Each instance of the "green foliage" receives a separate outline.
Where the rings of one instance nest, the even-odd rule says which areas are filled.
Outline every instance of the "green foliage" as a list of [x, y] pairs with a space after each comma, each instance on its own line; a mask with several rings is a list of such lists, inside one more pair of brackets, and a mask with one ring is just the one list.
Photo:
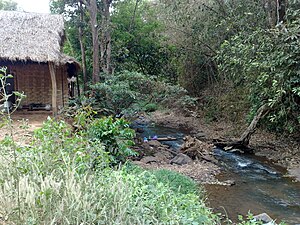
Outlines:
[[14, 1], [10, 0], [0, 0], [0, 10], [5, 10], [12, 11], [17, 10], [17, 7], [18, 3]]
[[234, 125], [234, 129], [237, 134], [235, 135], [240, 135], [239, 124], [244, 125], [246, 116], [249, 112], [250, 105], [248, 97], [249, 94], [247, 89], [242, 86], [237, 86], [233, 85], [231, 81], [224, 81], [220, 82], [210, 89], [205, 91], [203, 94], [202, 102], [204, 107], [203, 106], [203, 111], [207, 122], [217, 121], [221, 121], [232, 122]]
[[138, 96], [139, 93], [135, 91], [131, 90], [129, 84], [125, 81], [115, 80], [118, 78], [115, 76], [111, 78], [113, 79], [107, 80], [103, 83], [98, 83], [92, 86], [92, 90], [96, 90], [95, 95], [96, 100], [99, 105], [98, 108], [104, 108], [109, 110], [107, 111], [111, 111], [114, 114], [120, 114], [123, 110], [128, 108], [137, 100]]
[[[220, 64], [220, 69], [238, 86], [243, 86], [249, 90], [250, 94], [249, 98], [252, 105], [252, 112], [255, 112], [262, 104], [267, 103], [272, 110], [268, 117], [268, 122], [272, 128], [278, 131], [285, 130], [292, 133], [300, 128], [299, 118], [300, 100], [300, 92], [298, 91], [300, 84], [299, 76], [300, 72], [298, 64], [300, 51], [299, 44], [299, 37], [300, 21], [298, 17], [287, 16], [288, 22], [286, 26], [280, 25], [273, 29], [257, 29], [252, 34], [244, 33], [239, 33], [228, 41], [224, 42], [218, 56]], [[291, 11], [289, 15], [298, 14], [300, 10]]]
[[172, 48], [164, 44], [164, 38], [161, 34], [162, 29], [161, 22], [158, 18], [156, 10], [151, 2], [144, 0], [128, 0], [126, 1], [116, 1], [112, 17], [112, 22], [114, 26], [114, 29], [112, 33], [112, 37], [113, 45], [116, 50], [114, 53], [114, 59], [117, 71], [128, 70], [135, 71], [150, 75], [170, 77], [168, 66], [168, 62], [172, 56], [173, 52]]
[[[11, 139], [6, 139], [0, 143], [1, 152], [0, 157], [1, 162], [0, 169], [0, 213], [5, 224], [158, 224], [217, 224], [218, 220], [204, 204], [195, 191], [193, 182], [183, 176], [170, 172], [163, 172], [168, 178], [159, 180], [160, 174], [153, 175], [152, 172], [148, 172], [136, 167], [134, 168], [126, 166], [118, 170], [113, 170], [107, 167], [107, 157], [100, 142], [91, 141], [83, 134], [74, 134], [66, 123], [48, 119], [41, 128], [35, 132], [33, 142], [25, 147], [17, 146], [17, 164], [12, 163], [13, 159], [9, 157], [11, 148], [17, 144]], [[18, 190], [12, 178], [18, 173]], [[92, 158], [95, 151], [104, 157]], [[94, 160], [98, 162], [99, 167], [92, 167]], [[99, 126], [112, 126], [112, 121]], [[18, 205], [15, 197], [17, 192], [20, 200]], [[125, 125], [123, 120], [119, 125]]]
[[[27, 148], [24, 149], [28, 155], [24, 160], [35, 160], [40, 162], [35, 165], [35, 169], [44, 173], [48, 173], [48, 171], [55, 171], [69, 163], [71, 163], [72, 159], [77, 166], [78, 171], [83, 172], [90, 169], [99, 169], [107, 167], [111, 162], [111, 158], [102, 143], [98, 140], [93, 141], [81, 134], [74, 133], [69, 125], [62, 121], [56, 121], [50, 118], [49, 118], [44, 123], [42, 128], [35, 131], [32, 144]], [[32, 171], [33, 167], [27, 168], [23, 166], [24, 172], [28, 172]], [[48, 160], [39, 160], [40, 154]], [[26, 166], [31, 164], [26, 162]]]
[[[241, 221], [237, 224], [239, 225], [261, 225], [266, 224], [261, 221], [258, 221], [255, 219], [253, 214], [249, 212], [247, 216], [246, 217], [245, 219], [242, 215], [239, 215], [238, 217], [239, 221]], [[278, 224], [280, 225], [284, 225], [286, 224], [282, 222], [280, 223]], [[275, 224], [275, 220], [274, 223], [270, 223], [273, 224]]]
[[154, 103], [149, 103], [145, 105], [144, 108], [145, 112], [153, 112], [157, 110], [158, 109], [158, 105]]
[[105, 82], [96, 84], [91, 86], [91, 92], [94, 93], [94, 102], [93, 107], [95, 110], [104, 109], [112, 114], [128, 113], [129, 114], [140, 111], [153, 111], [160, 107], [165, 107], [175, 109], [179, 109], [183, 111], [187, 111], [194, 107], [195, 107], [196, 99], [188, 96], [187, 91], [179, 86], [172, 86], [136, 72], [123, 71], [107, 78]]
[[195, 194], [200, 194], [199, 187], [191, 178], [185, 176], [173, 171], [163, 169], [159, 170], [155, 170], [150, 172], [155, 176], [158, 181], [163, 183], [168, 184], [168, 185], [172, 191], [177, 192], [184, 194], [194, 193]]
[[[164, 43], [164, 38], [161, 33], [162, 27], [157, 15], [156, 10], [153, 4], [146, 0], [138, 0], [137, 10], [135, 10], [136, 0], [127, 0], [125, 1], [112, 1], [114, 10], [111, 13], [111, 20], [108, 29], [111, 30], [112, 56], [112, 64], [116, 72], [127, 70], [135, 71], [151, 75], [159, 76], [161, 75], [167, 79], [174, 81], [174, 71], [169, 62], [174, 53], [174, 49]], [[79, 40], [79, 32], [78, 28], [81, 27], [83, 32], [81, 36], [83, 45], [85, 46], [85, 51], [88, 76], [88, 82], [91, 83], [92, 63], [92, 48], [88, 47], [92, 45], [92, 40], [89, 16], [87, 11], [87, 7], [83, 6], [83, 20], [80, 19], [80, 12], [79, 1], [69, 0], [58, 0], [50, 2], [52, 13], [56, 13], [63, 14], [66, 19], [66, 26], [67, 40], [64, 46], [64, 52], [75, 57], [80, 62], [82, 58]], [[98, 23], [101, 24], [101, 16], [98, 16]], [[101, 8], [102, 2], [98, 1], [99, 8]], [[82, 82], [82, 73], [78, 77]]]
[[66, 116], [74, 119], [73, 123], [72, 125], [78, 130], [76, 131], [86, 130], [91, 122], [92, 122], [94, 118], [97, 114], [97, 112], [93, 110], [91, 106], [89, 104], [87, 105], [84, 104], [80, 105], [76, 104], [74, 109], [70, 110]]
[[91, 122], [87, 128], [87, 135], [90, 140], [100, 141], [104, 146], [106, 151], [112, 156], [112, 160], [116, 163], [121, 162], [125, 162], [126, 158], [130, 156], [134, 156], [138, 154], [134, 151], [129, 148], [134, 145], [133, 139], [135, 135], [134, 131], [129, 128], [129, 124], [126, 120], [122, 119], [114, 119], [111, 117], [106, 118], [96, 119]]
[[66, 117], [73, 120], [72, 124], [76, 131], [76, 134], [82, 136], [86, 137], [87, 140], [96, 144], [99, 142], [104, 145], [105, 151], [109, 156], [111, 163], [116, 164], [120, 162], [124, 162], [128, 157], [137, 155], [135, 152], [129, 148], [134, 145], [134, 140], [135, 134], [133, 130], [129, 128], [129, 123], [123, 118], [119, 119], [111, 117], [100, 117], [99, 119], [99, 114], [89, 105], [83, 105], [78, 109], [76, 105], [74, 109], [67, 111]]
[[240, 31], [250, 32], [257, 27], [266, 26], [267, 22], [267, 13], [263, 5], [256, 1], [246, 0], [223, 1], [215, 0], [200, 0], [191, 2], [179, 0], [161, 0], [158, 11], [162, 19], [165, 29], [164, 33], [166, 37], [166, 42], [175, 47], [177, 55], [174, 57], [175, 69], [179, 77], [179, 83], [194, 96], [200, 95], [203, 89], [215, 83], [221, 79], [214, 57], [223, 41]]
[[34, 172], [29, 176], [21, 176], [20, 181], [23, 187], [20, 193], [22, 200], [21, 209], [22, 215], [21, 220], [16, 220], [14, 212], [15, 202], [11, 199], [13, 187], [10, 179], [6, 179], [2, 185], [5, 187], [0, 189], [0, 210], [8, 222], [22, 222], [22, 224], [54, 224], [58, 223], [65, 224], [216, 224], [215, 219], [210, 212], [199, 199], [197, 195], [191, 194], [182, 194], [170, 191], [168, 185], [158, 182], [154, 176], [146, 172], [138, 176], [130, 174], [123, 170], [117, 171], [105, 170], [98, 174], [84, 175], [77, 174], [74, 170], [62, 170], [60, 179], [52, 173], [48, 174], [43, 177]]

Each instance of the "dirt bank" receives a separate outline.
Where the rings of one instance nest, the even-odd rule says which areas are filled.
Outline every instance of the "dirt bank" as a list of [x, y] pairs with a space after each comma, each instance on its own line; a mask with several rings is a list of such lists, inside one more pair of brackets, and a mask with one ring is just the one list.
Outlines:
[[[159, 141], [151, 140], [151, 141], [137, 145], [135, 149], [139, 154], [139, 158], [134, 160], [133, 159], [133, 163], [142, 167], [146, 169], [165, 169], [175, 171], [183, 174], [191, 178], [200, 183], [211, 184], [217, 184], [215, 183], [224, 184], [217, 180], [215, 176], [220, 173], [220, 168], [213, 162], [209, 160], [205, 160], [201, 158], [193, 159], [187, 155], [179, 152], [172, 149], [168, 146], [161, 143]], [[208, 149], [212, 146], [207, 146], [204, 150]]]
[[[190, 130], [192, 135], [206, 142], [211, 143], [214, 138], [227, 138], [234, 139], [239, 137], [245, 127], [239, 127], [232, 123], [218, 122], [207, 122], [203, 117], [194, 113], [193, 116], [184, 116], [176, 112], [176, 113], [168, 111], [160, 112], [162, 111], [158, 111], [146, 116], [148, 120], [152, 121], [157, 124], [171, 127]], [[300, 181], [300, 145], [297, 141], [287, 137], [281, 137], [258, 129], [251, 139], [249, 146], [255, 150], [255, 154], [261, 156], [265, 157], [278, 165], [285, 167], [290, 172], [286, 174], [295, 177]]]

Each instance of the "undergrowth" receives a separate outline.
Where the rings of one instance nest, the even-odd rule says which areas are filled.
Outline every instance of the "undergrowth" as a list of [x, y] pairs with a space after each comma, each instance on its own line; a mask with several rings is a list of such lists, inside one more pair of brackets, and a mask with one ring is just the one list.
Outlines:
[[161, 108], [165, 108], [176, 109], [185, 112], [195, 108], [197, 99], [189, 96], [187, 90], [177, 85], [171, 85], [157, 80], [156, 78], [147, 76], [137, 72], [123, 71], [110, 76], [106, 77], [105, 81], [91, 86], [91, 94], [92, 98], [90, 98], [89, 103], [98, 111], [104, 114], [122, 114], [131, 115], [137, 112], [151, 112]]
[[[128, 127], [128, 123], [124, 119], [102, 118], [94, 119], [93, 110], [83, 109], [75, 117], [76, 132], [67, 124], [63, 121], [58, 121], [48, 118], [41, 129], [35, 130], [31, 144], [21, 145], [14, 141], [14, 135], [10, 111], [8, 109], [8, 115], [4, 114], [8, 122], [2, 124], [10, 129], [10, 134], [0, 141], [0, 224], [20, 224], [25, 225], [55, 224], [86, 225], [95, 224], [116, 225], [147, 224], [151, 225], [186, 224], [200, 225], [219, 224], [219, 218], [204, 204], [202, 191], [197, 187], [196, 183], [189, 178], [167, 170], [147, 171], [127, 163], [114, 167], [120, 163], [125, 163], [126, 157], [137, 154], [129, 149], [134, 134]], [[241, 222], [241, 224], [258, 224], [250, 220]], [[7, 100], [7, 95], [3, 90], [4, 100]], [[5, 80], [5, 74], [0, 79]]]
[[[94, 140], [89, 140], [86, 135], [73, 133], [67, 124], [48, 119], [42, 128], [35, 132], [32, 143], [27, 146], [17, 146], [17, 165], [14, 164], [10, 155], [10, 150], [15, 143], [9, 137], [1, 141], [0, 190], [0, 208], [1, 222], [9, 224], [217, 224], [217, 219], [205, 205], [194, 189], [183, 189], [178, 182], [173, 181], [177, 179], [174, 173], [172, 180], [165, 180], [158, 174], [126, 166], [115, 168], [110, 167], [110, 157], [102, 143]], [[16, 198], [16, 187], [13, 178], [16, 168], [18, 170], [19, 186], [19, 204]], [[185, 180], [192, 187], [192, 182], [186, 178], [178, 176], [178, 180]]]

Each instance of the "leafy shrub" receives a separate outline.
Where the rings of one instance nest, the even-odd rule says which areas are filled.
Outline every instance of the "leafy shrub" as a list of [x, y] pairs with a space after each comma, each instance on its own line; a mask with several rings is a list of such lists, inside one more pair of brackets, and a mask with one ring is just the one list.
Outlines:
[[98, 118], [98, 113], [89, 105], [79, 108], [76, 112], [73, 112], [73, 125], [78, 135], [86, 137], [89, 141], [95, 143], [100, 142], [105, 149], [105, 151], [109, 156], [112, 163], [124, 162], [126, 158], [132, 156], [138, 154], [129, 148], [135, 144], [133, 140], [135, 136], [134, 130], [129, 128], [129, 123], [125, 119], [121, 119], [110, 117], [106, 117]]
[[196, 98], [189, 97], [186, 90], [179, 86], [175, 85], [176, 86], [169, 85], [163, 82], [157, 81], [152, 77], [148, 77], [142, 74], [136, 72], [122, 71], [124, 72], [117, 73], [113, 76], [108, 77], [104, 83], [99, 83], [91, 86], [95, 101], [93, 107], [99, 109], [107, 109], [106, 111], [114, 114], [127, 113], [131, 114], [131, 113], [139, 111], [154, 111], [160, 106], [174, 109], [175, 108], [183, 110], [188, 110], [196, 106]]
[[128, 108], [135, 102], [138, 97], [139, 93], [136, 92], [131, 90], [129, 84], [124, 82], [114, 82], [110, 80], [103, 83], [100, 83], [93, 85], [93, 89], [96, 90], [95, 96], [96, 100], [96, 103], [98, 103], [100, 108], [105, 108], [109, 110], [107, 111], [111, 111], [115, 114], [120, 114], [123, 110]]
[[[243, 216], [239, 215], [238, 218], [240, 222], [239, 221], [238, 225], [261, 225], [265, 224], [265, 223], [261, 221], [256, 221], [258, 220], [254, 219], [254, 215], [253, 214], [249, 212], [247, 216], [246, 217], [245, 219]], [[285, 223], [284, 222], [280, 222], [279, 225], [285, 225]], [[274, 222], [276, 221], [272, 222], [274, 223], [270, 222], [268, 223], [270, 224], [278, 224]]]
[[117, 163], [125, 161], [127, 157], [136, 155], [136, 153], [128, 147], [135, 145], [134, 144], [133, 139], [135, 135], [134, 131], [129, 128], [129, 124], [126, 120], [122, 119], [113, 119], [111, 116], [106, 118], [96, 119], [91, 122], [87, 128], [87, 135], [90, 140], [100, 141], [104, 146], [106, 151], [112, 156], [112, 160]]
[[[48, 173], [48, 171], [54, 171], [62, 167], [64, 168], [66, 163], [69, 164], [71, 159], [75, 160], [78, 171], [83, 172], [92, 169], [99, 169], [106, 168], [111, 163], [111, 159], [103, 144], [99, 141], [92, 141], [85, 136], [81, 134], [74, 133], [69, 125], [62, 121], [56, 121], [50, 118], [49, 118], [44, 123], [42, 128], [35, 131], [32, 144], [30, 146], [21, 149], [22, 156], [27, 156], [19, 161], [21, 164], [23, 159], [25, 161], [25, 165], [30, 165], [29, 161], [39, 161], [39, 164], [36, 164], [37, 168], [36, 169], [42, 173]], [[32, 167], [21, 166], [25, 173], [32, 171]], [[48, 160], [39, 160], [41, 154]], [[62, 159], [66, 160], [68, 161], [62, 161]]]
[[158, 108], [157, 104], [153, 103], [149, 103], [145, 105], [144, 108], [145, 112], [153, 112], [157, 110]]
[[300, 130], [300, 92], [299, 65], [298, 61], [300, 53], [299, 42], [299, 35], [300, 21], [299, 16], [300, 10], [296, 7], [293, 11], [292, 8], [287, 12], [287, 23], [283, 25], [279, 25], [273, 29], [262, 29], [258, 28], [250, 34], [241, 32], [229, 40], [224, 42], [219, 53], [220, 69], [238, 86], [243, 86], [249, 90], [249, 97], [251, 105], [251, 116], [253, 117], [258, 108], [263, 104], [267, 104], [271, 110], [266, 121], [273, 130], [280, 131], [296, 132]]
[[74, 111], [67, 117], [73, 118], [73, 122], [72, 124], [76, 129], [77, 132], [82, 130], [86, 130], [89, 125], [93, 120], [96, 116], [97, 114], [96, 110], [95, 112], [91, 106], [92, 105], [82, 105], [81, 107], [77, 106], [76, 105], [75, 111], [76, 109], [75, 113]]
[[176, 172], [168, 170], [162, 169], [160, 170], [155, 170], [151, 172], [156, 178], [159, 182], [163, 183], [168, 185], [172, 191], [177, 192], [184, 194], [189, 194], [193, 193], [194, 194], [198, 194], [200, 193], [199, 188], [199, 186], [190, 178]]

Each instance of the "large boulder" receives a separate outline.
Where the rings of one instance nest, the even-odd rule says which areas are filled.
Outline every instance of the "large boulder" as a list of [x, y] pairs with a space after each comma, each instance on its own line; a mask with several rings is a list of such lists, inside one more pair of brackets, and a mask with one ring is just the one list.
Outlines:
[[179, 153], [178, 155], [173, 158], [170, 162], [171, 164], [175, 164], [180, 165], [189, 164], [193, 162], [193, 160], [188, 156], [182, 153]]
[[150, 163], [154, 163], [155, 162], [156, 163], [160, 160], [158, 158], [151, 156], [147, 156], [143, 158], [140, 160], [140, 161], [146, 164]]
[[272, 218], [266, 213], [262, 213], [253, 217], [253, 220], [258, 222], [262, 222], [262, 224], [267, 225], [276, 225], [276, 224]]

